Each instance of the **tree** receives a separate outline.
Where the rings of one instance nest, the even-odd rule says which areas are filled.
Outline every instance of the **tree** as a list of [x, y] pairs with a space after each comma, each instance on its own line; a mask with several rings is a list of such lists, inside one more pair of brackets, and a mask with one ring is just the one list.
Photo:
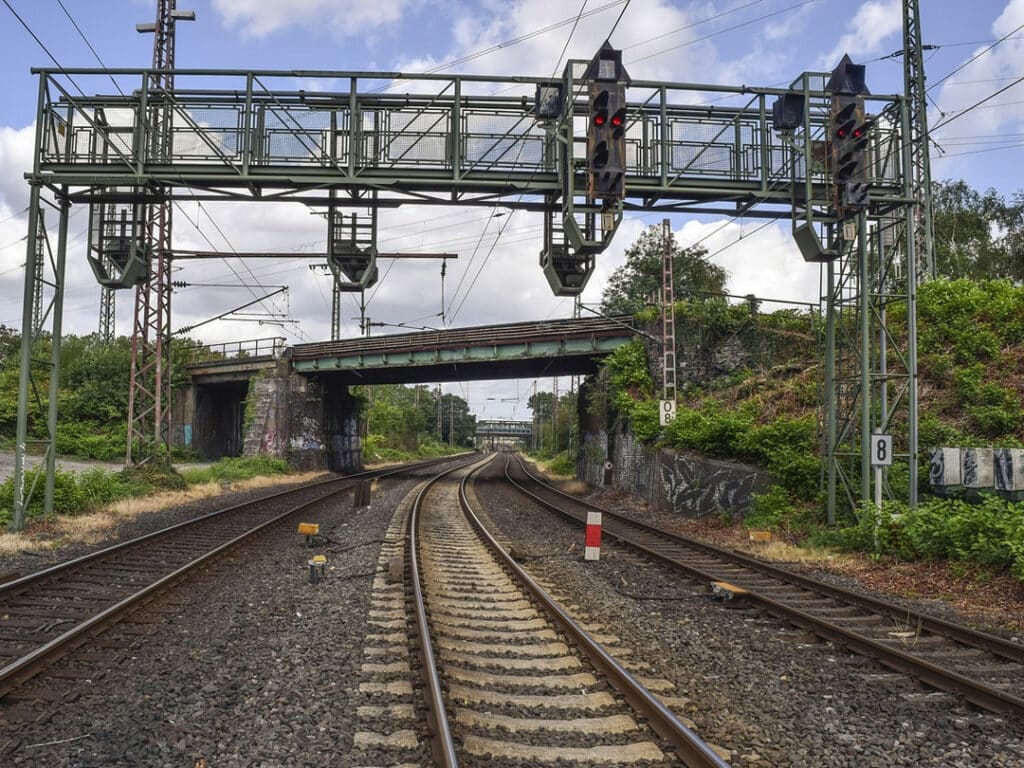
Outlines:
[[938, 275], [952, 279], [964, 278], [973, 279], [1005, 278], [1018, 283], [1024, 282], [1024, 194], [1020, 190], [1008, 201], [991, 188], [982, 194], [960, 180], [933, 183], [933, 208], [935, 235], [934, 241], [936, 268]]
[[[640, 310], [653, 296], [656, 300], [661, 295], [663, 246], [662, 226], [654, 225], [644, 231], [626, 252], [626, 263], [612, 274], [602, 295], [601, 311], [606, 314], [632, 314]], [[700, 246], [680, 247], [672, 233], [669, 246], [673, 254], [674, 299], [702, 298], [708, 293], [723, 293], [728, 276], [725, 269], [708, 261], [707, 250]]]
[[554, 393], [549, 391], [537, 391], [528, 398], [527, 406], [533, 413], [533, 427], [535, 431], [535, 440], [538, 450], [547, 455], [569, 448], [570, 438], [575, 421], [577, 405], [577, 394], [573, 392], [565, 392], [559, 395], [557, 406], [557, 426], [555, 422], [555, 402]]

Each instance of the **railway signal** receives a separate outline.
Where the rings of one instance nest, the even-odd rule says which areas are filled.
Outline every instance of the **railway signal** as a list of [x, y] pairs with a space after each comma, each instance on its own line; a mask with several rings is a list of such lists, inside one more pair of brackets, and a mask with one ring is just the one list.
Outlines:
[[831, 92], [830, 125], [831, 163], [835, 206], [841, 218], [845, 218], [868, 206], [870, 199], [870, 186], [865, 151], [869, 142], [873, 121], [866, 116], [864, 95], [869, 93], [864, 82], [864, 65], [854, 65], [846, 55], [833, 72], [826, 89]]
[[608, 208], [624, 198], [625, 190], [624, 184], [626, 149], [625, 137], [627, 113], [625, 90], [628, 76], [621, 62], [621, 51], [612, 48], [606, 40], [584, 75], [591, 80], [588, 117], [587, 146], [588, 197], [603, 200], [603, 207]]

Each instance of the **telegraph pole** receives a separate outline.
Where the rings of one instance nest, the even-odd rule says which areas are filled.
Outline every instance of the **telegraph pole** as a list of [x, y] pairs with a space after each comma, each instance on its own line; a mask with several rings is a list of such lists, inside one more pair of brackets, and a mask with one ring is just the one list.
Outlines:
[[[136, 288], [132, 340], [129, 403], [129, 424], [126, 458], [127, 465], [143, 463], [168, 446], [170, 429], [170, 360], [171, 270], [170, 257], [173, 201], [168, 197], [149, 206], [148, 225], [148, 243], [151, 249], [149, 278]], [[148, 146], [151, 162], [169, 162], [173, 144], [173, 106], [175, 35], [176, 21], [196, 19], [193, 11], [177, 11], [176, 0], [157, 0], [156, 22], [136, 25], [137, 32], [154, 34], [152, 71], [145, 85], [150, 104]]]

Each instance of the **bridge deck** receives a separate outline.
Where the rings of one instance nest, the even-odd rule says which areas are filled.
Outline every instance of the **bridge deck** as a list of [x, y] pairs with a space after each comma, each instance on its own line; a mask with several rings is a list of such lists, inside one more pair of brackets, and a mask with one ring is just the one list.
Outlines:
[[592, 372], [596, 367], [595, 358], [606, 355], [632, 338], [631, 317], [544, 321], [464, 328], [295, 345], [291, 350], [292, 368], [298, 372], [329, 374], [354, 383], [390, 383], [507, 378]]

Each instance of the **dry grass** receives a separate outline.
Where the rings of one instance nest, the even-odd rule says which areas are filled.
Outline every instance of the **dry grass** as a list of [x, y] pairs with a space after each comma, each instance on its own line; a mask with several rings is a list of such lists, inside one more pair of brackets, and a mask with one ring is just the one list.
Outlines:
[[823, 565], [833, 568], [842, 569], [851, 566], [856, 559], [851, 555], [830, 550], [806, 546], [798, 546], [782, 541], [773, 541], [763, 544], [748, 542], [734, 544], [735, 548], [773, 562], [797, 563], [811, 566]]
[[74, 516], [58, 515], [51, 519], [35, 521], [23, 533], [0, 533], [0, 558], [27, 551], [34, 552], [59, 549], [68, 544], [92, 546], [104, 541], [121, 522], [134, 519], [139, 515], [233, 492], [245, 491], [290, 483], [310, 481], [320, 476], [320, 471], [289, 475], [258, 477], [226, 484], [213, 481], [192, 486], [182, 491], [164, 491], [150, 496], [121, 500], [93, 513]]

